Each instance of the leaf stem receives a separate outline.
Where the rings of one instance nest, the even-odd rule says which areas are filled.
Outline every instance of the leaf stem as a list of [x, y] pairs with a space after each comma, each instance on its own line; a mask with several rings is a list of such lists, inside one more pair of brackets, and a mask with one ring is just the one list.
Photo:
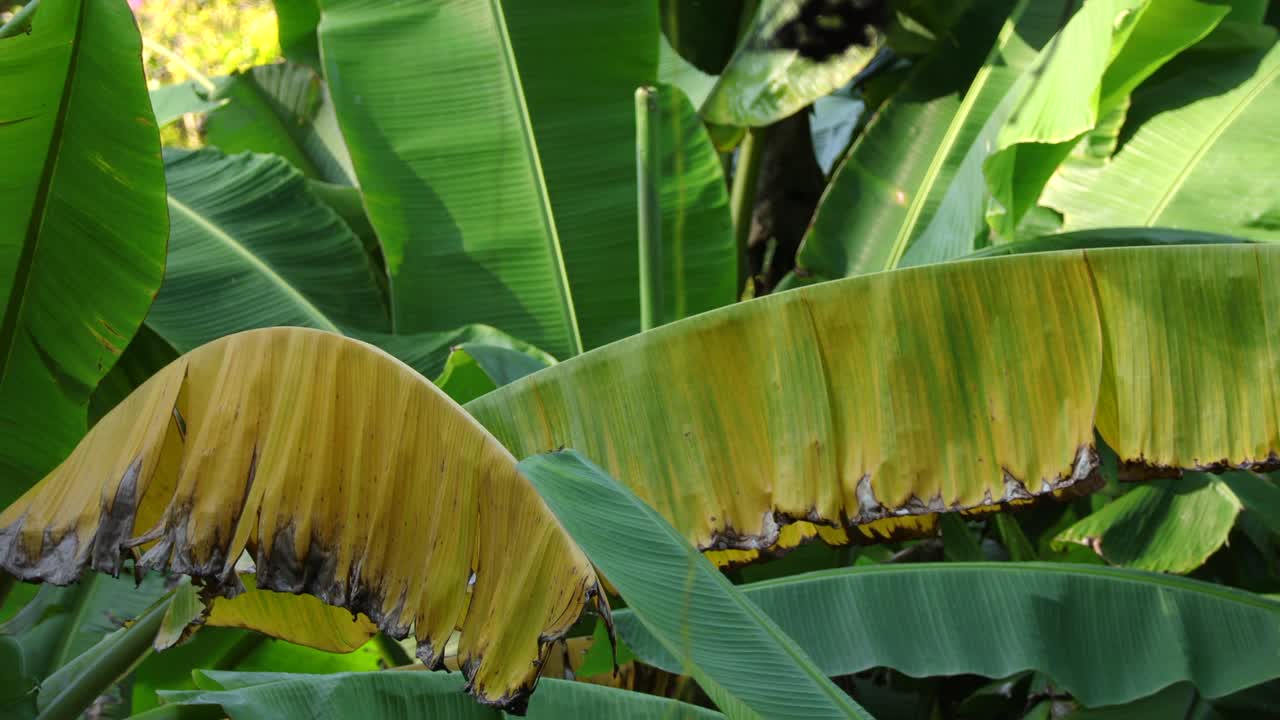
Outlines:
[[41, 0], [31, 0], [14, 14], [7, 23], [0, 27], [0, 39], [8, 38], [22, 33], [29, 32], [31, 24], [32, 17], [38, 8]]
[[641, 331], [647, 331], [664, 323], [664, 313], [661, 187], [661, 161], [662, 155], [659, 114], [658, 88], [650, 86], [637, 88], [635, 95], [639, 270]]
[[764, 152], [771, 127], [760, 127], [748, 129], [740, 148], [730, 194], [730, 206], [738, 252], [738, 294], [745, 288], [749, 273], [747, 248], [750, 236], [752, 218]]

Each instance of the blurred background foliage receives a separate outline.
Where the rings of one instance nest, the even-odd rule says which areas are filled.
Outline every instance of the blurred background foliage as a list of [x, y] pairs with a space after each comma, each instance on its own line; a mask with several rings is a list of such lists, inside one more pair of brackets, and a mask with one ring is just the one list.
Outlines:
[[[143, 61], [150, 88], [182, 82], [199, 76], [214, 77], [280, 60], [281, 54], [277, 38], [276, 14], [271, 0], [129, 0], [144, 40]], [[200, 145], [200, 117], [188, 115], [182, 121], [161, 130], [163, 144], [191, 147]]]
[[236, 70], [277, 61], [280, 56], [274, 7], [271, 0], [130, 0], [146, 45], [142, 54], [150, 88], [191, 79], [193, 70], [207, 76], [225, 75]]
[[[143, 54], [144, 69], [151, 89], [200, 77], [217, 77], [254, 66], [272, 63], [281, 59], [275, 10], [272, 0], [128, 0], [137, 20], [144, 43]], [[192, 147], [201, 145], [200, 117], [189, 115], [181, 121], [161, 129], [163, 144]], [[0, 2], [0, 24], [8, 19], [21, 3]]]

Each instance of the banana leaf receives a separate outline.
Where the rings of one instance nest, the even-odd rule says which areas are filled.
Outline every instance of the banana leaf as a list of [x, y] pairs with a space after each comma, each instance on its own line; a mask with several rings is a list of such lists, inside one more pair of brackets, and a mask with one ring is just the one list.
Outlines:
[[1225, 544], [1242, 511], [1248, 508], [1270, 525], [1273, 532], [1280, 532], [1280, 492], [1268, 479], [1246, 472], [1234, 471], [1218, 476], [1190, 472], [1175, 480], [1159, 480], [1141, 485], [1059, 533], [1052, 543], [1058, 550], [1067, 543], [1077, 543], [1088, 547], [1111, 564], [1162, 572], [1186, 573], [1196, 569]]
[[0, 41], [0, 184], [0, 213], [7, 219], [0, 231], [0, 294], [5, 304], [0, 316], [0, 431], [6, 440], [0, 450], [0, 504], [5, 506], [64, 457], [86, 430], [87, 408], [92, 390], [109, 371], [141, 323], [162, 276], [167, 228], [159, 138], [141, 67], [139, 35], [127, 5], [120, 1], [48, 0], [35, 15], [30, 32]]
[[392, 335], [375, 268], [358, 239], [339, 216], [319, 200], [301, 174], [279, 157], [246, 153], [228, 157], [215, 149], [165, 151], [172, 227], [164, 286], [151, 310], [146, 325], [156, 338], [142, 337], [138, 348], [126, 353], [131, 365], [112, 376], [99, 415], [175, 357], [168, 347], [181, 352], [248, 328], [283, 326], [312, 327], [356, 336], [379, 345], [430, 378], [441, 372], [452, 347], [469, 342], [531, 348], [492, 328], [473, 325], [442, 332]]
[[[1089, 706], [1115, 705], [1145, 697], [1175, 682], [1190, 682], [1206, 697], [1221, 697], [1279, 676], [1280, 602], [1222, 585], [1132, 570], [1053, 563], [950, 563], [871, 566], [816, 572], [741, 586], [742, 592], [803, 648], [829, 676], [848, 675], [876, 667], [891, 667], [914, 677], [973, 674], [1000, 679], [1031, 668], [1049, 675], [1056, 685]], [[613, 616], [619, 633], [641, 661], [675, 672], [682, 666], [630, 611], [620, 610]]]
[[1194, 64], [1184, 64], [1136, 93], [1128, 122], [1135, 128], [1111, 161], [1096, 167], [1067, 167], [1048, 184], [1040, 202], [1062, 213], [1066, 230], [1118, 225], [1159, 226], [1226, 233], [1259, 240], [1280, 240], [1280, 184], [1268, 159], [1274, 143], [1274, 118], [1280, 109], [1280, 47], [1272, 46], [1261, 52], [1198, 56]]
[[318, 0], [275, 0], [274, 5], [276, 10], [278, 39], [280, 48], [285, 57], [294, 62], [304, 64], [318, 71], [321, 67], [316, 29], [320, 19], [320, 10]]
[[[661, 36], [656, 6], [625, 6], [562, 0], [556, 6], [470, 1], [376, 7], [345, 0], [325, 3], [320, 32], [329, 83], [373, 225], [383, 246], [391, 279], [395, 332], [439, 331], [464, 323], [488, 323], [562, 358], [638, 331], [639, 304], [633, 90], [656, 82]], [[670, 247], [665, 285], [678, 294], [671, 305], [691, 314], [733, 302], [737, 266], [720, 163], [688, 101], [674, 99], [664, 119], [663, 231]], [[427, 78], [419, 103], [405, 103], [402, 88]]]
[[[1192, 0], [1096, 0], [1084, 4], [1063, 27], [1060, 5], [1020, 1], [990, 45], [992, 19], [1000, 16], [999, 2], [977, 2], [958, 22], [959, 53], [945, 45], [923, 62], [910, 81], [870, 125], [832, 181], [798, 257], [799, 275], [822, 279], [958, 258], [990, 243], [1015, 240], [1017, 226], [1034, 206], [1041, 190], [1078, 141], [1102, 125], [1122, 120], [1131, 90], [1172, 57], [1212, 31], [1228, 8]], [[986, 46], [992, 48], [975, 75], [971, 68]], [[1130, 221], [1108, 225], [1142, 224]]]
[[[12, 697], [0, 699], [0, 712], [7, 717], [34, 717], [41, 691], [47, 680], [121, 627], [138, 616], [166, 592], [164, 578], [149, 573], [138, 586], [132, 578], [116, 579], [88, 572], [77, 584], [68, 587], [42, 586], [36, 596], [13, 618], [0, 626], [0, 642], [17, 650], [11, 665], [18, 688]], [[114, 689], [106, 694], [116, 703], [128, 704], [128, 693]]]
[[905, 250], [925, 231], [983, 129], [1020, 73], [1029, 67], [1060, 24], [1060, 8], [1043, 3], [1002, 0], [976, 0], [957, 22], [953, 41], [919, 62], [907, 82], [872, 119], [834, 172], [797, 256], [797, 276], [825, 280], [894, 268]]
[[[462, 628], [458, 655], [470, 690], [485, 703], [518, 707], [531, 690], [551, 643], [569, 629], [588, 600], [599, 593], [595, 573], [518, 472], [514, 458], [426, 379], [381, 350], [346, 337], [302, 328], [272, 328], [233, 335], [184, 355], [152, 378], [104, 418], [60, 469], [0, 516], [0, 565], [20, 577], [64, 584], [75, 580], [84, 566], [116, 575], [134, 547], [141, 552], [140, 567], [198, 577], [214, 601], [208, 624], [259, 629], [321, 648], [351, 651], [371, 635], [374, 623], [397, 639], [414, 630], [420, 660], [434, 668], [456, 626]], [[400, 538], [414, 538], [414, 553], [388, 553], [380, 537], [392, 527]], [[235, 566], [248, 549], [257, 571], [247, 588]], [[423, 483], [424, 472], [439, 481]]]
[[475, 343], [463, 343], [452, 348], [443, 370], [435, 382], [442, 390], [458, 403], [465, 403], [490, 391], [555, 363], [555, 359], [530, 346], [513, 343], [502, 345]]
[[1060, 550], [1066, 543], [1077, 543], [1088, 547], [1111, 564], [1160, 572], [1187, 573], [1199, 567], [1226, 542], [1243, 505], [1225, 482], [1217, 477], [1202, 473], [1188, 473], [1177, 480], [1157, 480], [1137, 487], [1058, 534], [1053, 541], [1054, 549]]
[[702, 72], [717, 76], [724, 68], [734, 51], [740, 27], [751, 19], [742, 17], [750, 4], [745, 0], [721, 0], [710, 2], [703, 0], [659, 0], [663, 32], [674, 51]]
[[[415, 717], [440, 717], [483, 720], [504, 718], [507, 714], [469, 702], [461, 692], [464, 684], [460, 677], [441, 673], [395, 672], [309, 676], [284, 673], [234, 673], [209, 671], [199, 673], [201, 680], [210, 687], [200, 691], [162, 693], [166, 703], [182, 706], [214, 705], [233, 720], [274, 720], [281, 717], [354, 716], [375, 720]], [[665, 698], [564, 680], [544, 679], [527, 709], [526, 718], [552, 720], [569, 717], [619, 717], [661, 720], [708, 720], [725, 717], [713, 711]]]
[[521, 471], [535, 487], [565, 529], [628, 604], [631, 613], [667, 651], [679, 659], [679, 673], [692, 675], [721, 710], [733, 717], [872, 718], [843, 691], [832, 683], [803, 651], [655, 511], [593, 463], [572, 450], [529, 457], [520, 463]]
[[879, 14], [876, 9], [863, 9], [859, 3], [824, 4], [791, 0], [762, 0], [751, 23], [700, 109], [706, 122], [722, 125], [751, 127], [768, 125], [788, 117], [818, 99], [845, 85], [872, 61], [884, 43], [883, 33], [878, 29]]
[[193, 669], [208, 670], [233, 670], [239, 672], [263, 672], [287, 668], [294, 674], [327, 674], [343, 672], [370, 672], [379, 670], [388, 665], [376, 639], [351, 652], [345, 653], [326, 652], [270, 638], [259, 633], [218, 627], [206, 627], [193, 635], [187, 642], [148, 656], [133, 672], [131, 711], [136, 714], [155, 708], [160, 704], [158, 691], [197, 690]]
[[1229, 11], [1229, 7], [1199, 0], [1089, 0], [1069, 21], [1025, 77], [1026, 87], [995, 139], [995, 145], [982, 166], [991, 199], [986, 211], [987, 224], [996, 235], [1011, 239], [1019, 222], [1035, 202], [1047, 181], [1080, 139], [1123, 112], [1131, 92], [1163, 64], [1207, 35]]
[[185, 82], [160, 87], [150, 91], [149, 95], [158, 126], [163, 127], [177, 120], [187, 113], [204, 113], [215, 109], [223, 105], [228, 101], [211, 99], [209, 90], [193, 79]]
[[228, 154], [250, 152], [280, 155], [310, 178], [349, 186], [355, 178], [349, 154], [339, 130], [332, 100], [322, 79], [309, 67], [291, 63], [278, 63], [250, 68], [216, 80], [217, 89], [209, 100], [219, 102], [219, 106], [208, 113], [204, 127], [205, 141]]
[[1261, 279], [1280, 254], [1262, 245], [1198, 245], [1088, 250], [1010, 256], [887, 273], [787, 292], [686, 320], [558, 364], [474, 400], [466, 408], [519, 457], [569, 446], [595, 459], [666, 517], [699, 549], [748, 553], [724, 558], [725, 563], [792, 546], [821, 532], [829, 542], [870, 541], [931, 530], [936, 512], [971, 511], [1089, 484], [1097, 468], [1094, 427], [1130, 470], [1154, 473], [1275, 465], [1277, 447], [1267, 330], [1276, 300]]
[[172, 149], [165, 152], [172, 228], [164, 285], [148, 317], [148, 326], [181, 353], [214, 339], [246, 329], [279, 325], [313, 327], [343, 333], [351, 330], [388, 331], [389, 322], [370, 263], [361, 242], [332, 210], [313, 196], [301, 174], [279, 157], [244, 153], [230, 157], [212, 148], [193, 152]]

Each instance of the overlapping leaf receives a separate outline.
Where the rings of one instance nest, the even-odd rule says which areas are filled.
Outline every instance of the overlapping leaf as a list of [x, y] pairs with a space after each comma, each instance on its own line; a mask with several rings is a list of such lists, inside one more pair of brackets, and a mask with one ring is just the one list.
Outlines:
[[230, 157], [210, 148], [199, 152], [165, 151], [172, 227], [165, 283], [147, 320], [149, 326], [181, 352], [241, 330], [281, 325], [312, 327], [338, 332], [355, 330], [387, 331], [389, 324], [372, 268], [361, 243], [335, 213], [309, 193], [303, 177], [279, 157], [246, 153]]
[[1062, 26], [1061, 6], [1023, 1], [1013, 10], [976, 75], [973, 66], [991, 32], [992, 19], [1002, 16], [998, 2], [978, 3], [958, 21], [959, 53], [946, 46], [924, 61], [904, 90], [873, 121], [834, 178], [797, 261], [803, 272], [824, 278], [955, 259], [995, 241], [1011, 241], [1048, 181], [1079, 139], [1108, 122], [1117, 131], [1132, 90], [1166, 61], [1210, 32], [1227, 11], [1225, 7], [1192, 0], [1097, 0], [1086, 3]]
[[[766, 0], [760, 3], [752, 23], [700, 109], [709, 123], [737, 126], [764, 126], [781, 120], [847, 83], [874, 58], [883, 42], [875, 11], [866, 12], [856, 3], [829, 5], [782, 0]], [[838, 17], [823, 17], [822, 9], [847, 9], [851, 11]], [[838, 22], [834, 31], [826, 23]]]
[[[1280, 602], [1220, 585], [1129, 570], [1048, 563], [949, 563], [885, 565], [817, 572], [742, 586], [743, 593], [800, 645], [828, 675], [848, 675], [876, 667], [891, 667], [914, 677], [974, 674], [1000, 679], [1031, 668], [1045, 673], [1060, 687], [1089, 706], [1118, 704], [1145, 697], [1171, 684], [1188, 680], [1207, 697], [1220, 697], [1280, 676], [1280, 660], [1274, 650], [1280, 639]], [[677, 672], [682, 666], [629, 611], [614, 615], [620, 633], [642, 661]]]
[[[345, 717], [357, 715], [372, 720], [390, 720], [408, 717], [443, 717], [467, 720], [497, 720], [506, 714], [471, 703], [460, 693], [464, 682], [454, 674], [405, 672], [311, 676], [283, 673], [248, 673], [200, 672], [205, 690], [164, 694], [165, 702], [177, 705], [214, 705], [234, 720], [273, 720], [280, 717], [307, 717], [332, 713]], [[562, 680], [550, 679], [543, 681], [527, 709], [529, 719], [557, 720], [567, 717], [622, 717], [646, 720], [712, 720], [725, 717], [719, 713], [674, 700]]]
[[50, 0], [42, 4], [29, 34], [3, 39], [0, 48], [0, 164], [0, 213], [6, 219], [0, 229], [0, 433], [7, 439], [0, 449], [0, 505], [6, 504], [63, 458], [84, 432], [89, 396], [140, 326], [163, 272], [167, 225], [158, 134], [142, 73], [138, 32], [123, 1]]
[[[340, 336], [297, 327], [246, 332], [203, 346], [161, 371], [102, 420], [60, 468], [0, 517], [0, 565], [21, 577], [66, 584], [88, 567], [115, 574], [132, 547], [141, 547], [141, 566], [201, 578], [209, 592], [233, 595], [243, 590], [235, 563], [247, 549], [256, 563], [256, 590], [227, 602], [275, 635], [315, 643], [322, 623], [297, 623], [286, 608], [316, 599], [262, 594], [262, 590], [304, 592], [370, 617], [387, 633], [403, 638], [413, 627], [422, 661], [434, 667], [456, 627], [461, 629], [459, 656], [473, 694], [489, 703], [518, 706], [531, 689], [550, 642], [567, 631], [597, 587], [593, 571], [516, 469], [514, 458], [427, 380], [380, 350]], [[256, 600], [283, 612], [273, 620], [245, 605]], [[349, 621], [332, 631], [367, 633]], [[418, 549], [404, 554], [387, 533]]]
[[1270, 159], [1277, 139], [1274, 118], [1280, 109], [1280, 46], [1265, 51], [1202, 56], [1137, 92], [1128, 122], [1136, 128], [1112, 160], [1098, 167], [1065, 167], [1047, 187], [1040, 202], [1062, 212], [1066, 230], [1119, 225], [1155, 225], [1226, 233], [1264, 240], [1280, 239], [1280, 190]]
[[847, 694], [830, 682], [804, 651], [691, 546], [664, 519], [621, 484], [574, 451], [533, 456], [522, 461], [519, 466], [565, 528], [627, 601], [633, 615], [669, 653], [679, 658], [677, 672], [691, 674], [721, 710], [734, 717], [871, 718]]
[[[397, 333], [445, 329], [464, 322], [488, 323], [561, 357], [637, 332], [639, 297], [636, 234], [633, 90], [655, 82], [661, 38], [656, 7], [591, 4], [567, 0], [554, 7], [467, 1], [369, 10], [359, 3], [327, 3], [320, 32], [330, 80], [373, 224], [383, 244], [392, 281]], [[664, 113], [664, 236], [670, 245], [667, 287], [674, 293], [670, 306], [691, 314], [732, 302], [736, 268], [720, 164], [689, 104], [672, 92], [669, 111]], [[401, 87], [430, 78], [428, 91], [407, 103]]]
[[248, 152], [278, 154], [309, 177], [329, 182], [349, 185], [355, 180], [350, 157], [338, 127], [333, 105], [324, 82], [312, 69], [302, 65], [287, 63], [259, 66], [218, 79], [217, 88], [209, 100], [219, 102], [219, 107], [209, 114], [204, 127], [206, 142], [230, 154]]
[[1254, 245], [1203, 245], [1062, 252], [942, 265], [815, 286], [692, 318], [536, 373], [469, 403], [467, 409], [519, 456], [570, 446], [598, 460], [702, 549], [757, 551], [790, 546], [818, 531], [804, 522], [825, 525], [827, 539], [841, 541], [839, 527], [864, 540], [931, 527], [931, 513], [986, 506], [1072, 486], [1090, 476], [1096, 462], [1091, 447], [1094, 426], [1126, 463], [1153, 469], [1270, 466], [1280, 442], [1272, 385], [1271, 311], [1280, 301], [1262, 280], [1280, 256], [1273, 248]]
[[[910, 79], [871, 122], [835, 171], [796, 260], [802, 274], [826, 280], [892, 268], [930, 223], [984, 127], [1020, 73], [1027, 68], [1058, 26], [1060, 9], [1041, 3], [1019, 2], [1015, 10], [1012, 0], [978, 1], [958, 22], [954, 36], [958, 44], [923, 60]], [[969, 186], [971, 192], [981, 192], [981, 185]]]

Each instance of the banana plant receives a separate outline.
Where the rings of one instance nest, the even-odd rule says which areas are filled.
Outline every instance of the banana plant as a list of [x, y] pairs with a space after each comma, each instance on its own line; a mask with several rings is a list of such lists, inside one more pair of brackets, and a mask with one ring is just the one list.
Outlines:
[[[47, 476], [0, 514], [0, 568], [46, 587], [0, 634], [0, 651], [22, 671], [0, 691], [20, 712], [70, 718], [107, 695], [159, 716], [307, 714], [326, 701], [381, 713], [719, 715], [878, 716], [906, 676], [982, 676], [998, 682], [954, 681], [975, 704], [998, 697], [1010, 715], [1044, 718], [1076, 702], [1081, 717], [1256, 705], [1273, 677], [1277, 535], [1276, 434], [1269, 268], [1279, 262], [1272, 240], [1265, 123], [1275, 35], [1259, 2], [1090, 0], [1069, 11], [1042, 3], [978, 0], [942, 10], [927, 3], [663, 3], [644, 9], [465, 1], [377, 7], [341, 0], [278, 1], [281, 46], [292, 61], [144, 94], [135, 31], [122, 2], [43, 0], [0, 28], [0, 63], [27, 80], [7, 86], [18, 112], [0, 115], [0, 155], [11, 157], [15, 272], [0, 339], [13, 335], [0, 380], [15, 441], [0, 443], [9, 495]], [[770, 125], [840, 87], [869, 115], [845, 120], [855, 140], [835, 172], [800, 256], [801, 282], [856, 276], [734, 305], [740, 234]], [[644, 670], [671, 679], [671, 699], [538, 678], [586, 667], [554, 659], [594, 625], [607, 667], [614, 624]], [[662, 327], [639, 334], [636, 188], [655, 178], [666, 250]], [[655, 88], [660, 173], [636, 178], [632, 91]], [[137, 621], [87, 646], [72, 632], [45, 658], [65, 606]], [[181, 112], [202, 112], [208, 149], [157, 153], [155, 126]], [[189, 576], [204, 589], [161, 601], [92, 573]], [[399, 672], [289, 676], [244, 671], [341, 672], [409, 664], [408, 647], [426, 668], [460, 669], [462, 678]], [[902, 695], [938, 713], [941, 692]], [[984, 599], [966, 615], [949, 604], [960, 597]]]
[[[472, 692], [489, 703], [517, 703], [531, 688], [549, 641], [566, 633], [589, 602], [603, 609], [601, 580], [582, 550], [554, 520], [514, 460], [567, 445], [585, 451], [656, 510], [687, 541], [725, 563], [784, 549], [816, 534], [835, 544], [921, 533], [943, 512], [980, 512], [1087, 485], [1096, 469], [1095, 430], [1127, 465], [1151, 471], [1269, 467], [1277, 441], [1266, 418], [1277, 400], [1262, 392], [1270, 348], [1265, 309], [1274, 303], [1256, 268], [1280, 260], [1274, 248], [1254, 245], [1203, 245], [1018, 255], [918, 268], [810, 287], [682, 321], [539, 371], [471, 402], [466, 413], [411, 369], [370, 345], [304, 328], [249, 331], [202, 346], [159, 372], [101, 421], [59, 469], [0, 516], [0, 563], [19, 577], [66, 584], [88, 567], [118, 573], [131, 548], [141, 548], [141, 567], [191, 574], [217, 595], [208, 621], [266, 630], [287, 639], [333, 649], [353, 649], [377, 627], [397, 638], [414, 631], [423, 663], [436, 666], [454, 625], [462, 627], [459, 655]], [[359, 623], [280, 623], [285, 597], [249, 592], [235, 565], [247, 550], [256, 565], [256, 589], [306, 593], [368, 617]], [[1170, 389], [1188, 384], [1220, 398], [1221, 411], [1258, 422], [1225, 423], [1199, 405], [1178, 404]], [[429, 552], [410, 556], [391, 550], [383, 531], [394, 527]], [[1231, 359], [1191, 350], [1207, 343], [1237, 348]], [[1170, 286], [1182, 289], [1196, 304], [1161, 304]], [[1043, 301], [1031, 309], [1016, 288], [1033, 289]], [[1255, 322], [1223, 323], [1225, 312], [1257, 317]], [[726, 369], [725, 352], [754, 359]], [[698, 394], [674, 379], [697, 378]]]

